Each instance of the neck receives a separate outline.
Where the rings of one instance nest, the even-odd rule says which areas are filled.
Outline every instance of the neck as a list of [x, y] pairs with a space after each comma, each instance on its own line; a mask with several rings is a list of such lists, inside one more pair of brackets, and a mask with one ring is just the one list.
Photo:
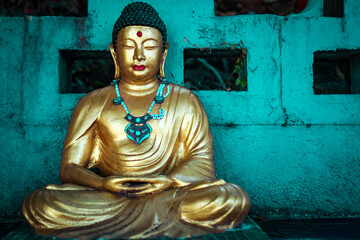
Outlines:
[[143, 96], [147, 95], [152, 94], [157, 91], [160, 84], [160, 82], [157, 77], [156, 77], [143, 81], [134, 81], [130, 79], [124, 78], [121, 79], [119, 85], [120, 90], [125, 93], [130, 95], [137, 96]]

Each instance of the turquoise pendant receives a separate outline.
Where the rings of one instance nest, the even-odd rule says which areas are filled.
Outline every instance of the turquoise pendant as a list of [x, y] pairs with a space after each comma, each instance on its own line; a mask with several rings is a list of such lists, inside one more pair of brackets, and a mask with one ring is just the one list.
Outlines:
[[164, 97], [162, 96], [156, 96], [154, 99], [155, 103], [156, 103], [160, 104], [164, 102]]
[[114, 104], [117, 105], [122, 104], [120, 103], [124, 100], [120, 97], [116, 97], [113, 101]]
[[133, 141], [138, 145], [139, 145], [145, 140], [149, 137], [152, 130], [149, 124], [147, 123], [144, 124], [139, 126], [135, 125], [136, 124], [129, 123], [125, 129], [125, 133], [127, 134], [127, 137]]

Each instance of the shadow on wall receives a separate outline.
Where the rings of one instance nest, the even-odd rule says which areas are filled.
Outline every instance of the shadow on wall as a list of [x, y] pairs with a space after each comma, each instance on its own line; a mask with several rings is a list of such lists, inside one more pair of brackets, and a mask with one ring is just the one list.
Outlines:
[[[229, 16], [243, 14], [273, 14], [283, 16], [300, 13], [308, 12], [318, 8], [320, 4], [323, 11], [323, 16], [336, 17], [344, 17], [344, 0], [214, 0], [215, 12], [215, 16]], [[62, 1], [54, 0], [14, 0], [10, 1], [4, 1], [0, 3], [0, 17], [19, 17], [28, 15], [35, 16], [65, 16], [86, 17], [88, 10], [88, 0], [66, 0]]]
[[298, 13], [305, 9], [306, 5], [308, 4], [308, 0], [215, 0], [215, 16], [229, 16], [243, 14], [273, 14], [277, 15], [284, 16], [294, 13]]
[[87, 17], [88, 7], [88, 0], [61, 0], [63, 1], [55, 0], [13, 0], [11, 1], [2, 1], [0, 4], [0, 17], [20, 17], [28, 15], [35, 16], [64, 16]]
[[282, 16], [286, 16], [292, 14], [300, 14], [304, 16], [308, 16], [343, 17], [344, 15], [344, 0], [215, 0], [215, 16], [229, 16], [243, 14], [273, 14]]

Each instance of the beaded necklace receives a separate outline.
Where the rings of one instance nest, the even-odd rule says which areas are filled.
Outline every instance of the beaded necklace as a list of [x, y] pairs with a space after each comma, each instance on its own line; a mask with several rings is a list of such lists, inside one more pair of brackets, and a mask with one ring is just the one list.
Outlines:
[[[117, 96], [112, 102], [116, 105], [122, 105], [127, 114], [125, 117], [126, 120], [130, 122], [125, 129], [125, 134], [126, 132], [128, 138], [135, 142], [138, 146], [145, 140], [149, 137], [152, 130], [150, 126], [147, 122], [152, 119], [157, 120], [163, 119], [165, 116], [165, 110], [159, 108], [159, 114], [150, 114], [155, 104], [159, 104], [163, 103], [165, 99], [170, 93], [171, 89], [169, 83], [165, 78], [161, 83], [159, 87], [155, 97], [147, 112], [144, 116], [138, 117], [131, 115], [123, 99], [120, 95], [119, 86], [119, 80], [113, 80], [111, 84], [115, 86], [115, 89]], [[163, 90], [167, 84], [167, 93], [163, 95]]]

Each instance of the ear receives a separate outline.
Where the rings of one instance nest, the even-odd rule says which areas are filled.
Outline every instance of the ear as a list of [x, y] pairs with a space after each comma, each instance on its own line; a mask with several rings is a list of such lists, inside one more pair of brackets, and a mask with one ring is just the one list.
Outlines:
[[168, 49], [169, 45], [169, 43], [167, 42], [165, 47], [165, 51], [164, 51], [162, 59], [160, 65], [160, 69], [159, 74], [162, 79], [165, 79], [165, 73], [164, 71], [165, 63], [167, 56]]
[[115, 69], [114, 79], [120, 79], [121, 72], [120, 69], [119, 65], [117, 61], [117, 57], [116, 53], [114, 49], [113, 43], [111, 41], [110, 46], [110, 52], [114, 63]]

